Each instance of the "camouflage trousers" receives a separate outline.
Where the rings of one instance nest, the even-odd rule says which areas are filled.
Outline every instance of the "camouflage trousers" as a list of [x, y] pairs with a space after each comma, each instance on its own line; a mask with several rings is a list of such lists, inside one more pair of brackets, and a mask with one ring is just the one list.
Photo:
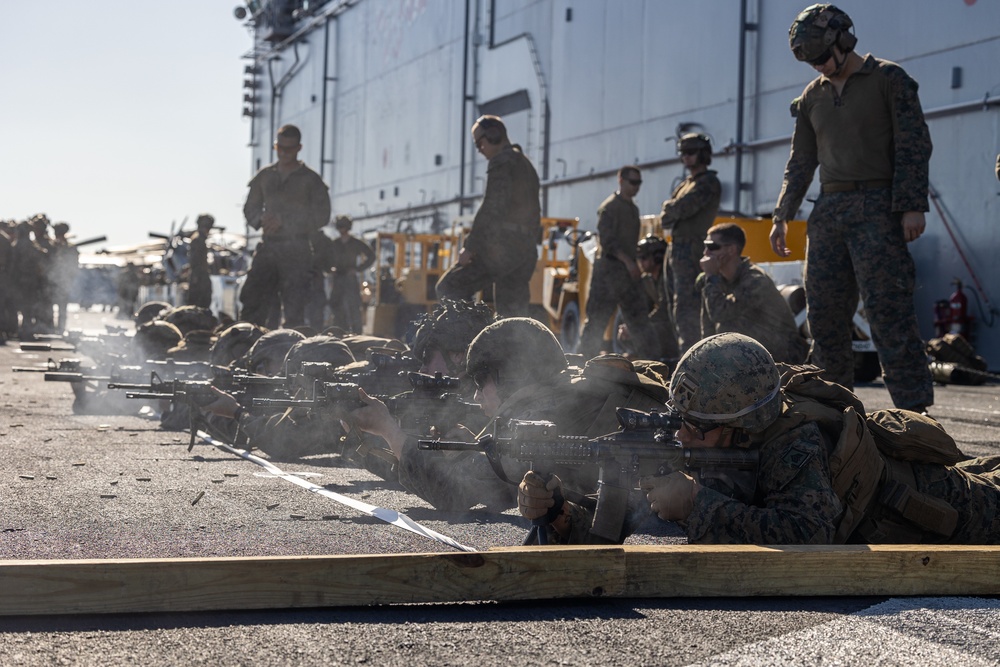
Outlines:
[[891, 194], [889, 188], [863, 191], [825, 194], [819, 198], [808, 220], [808, 243], [805, 281], [809, 327], [814, 341], [811, 362], [824, 369], [824, 378], [849, 388], [853, 387], [854, 360], [852, 348], [852, 322], [860, 294], [882, 368], [884, 381], [895, 405], [903, 409], [933, 404], [933, 385], [917, 323], [913, 300], [915, 267], [906, 245], [899, 216], [891, 213]]
[[604, 334], [609, 321], [619, 307], [634, 344], [637, 356], [644, 359], [660, 359], [659, 346], [656, 334], [649, 321], [646, 303], [642, 293], [642, 283], [632, 279], [624, 263], [615, 259], [602, 257], [597, 260], [594, 266], [586, 308], [586, 320], [581, 334], [578, 352], [588, 358], [595, 356], [601, 351]]
[[[493, 268], [486, 263], [475, 258], [468, 264], [455, 264], [443, 274], [436, 285], [437, 298], [470, 299], [478, 292], [493, 289], [493, 303], [496, 313], [501, 317], [530, 317], [530, 282], [536, 266], [538, 252], [534, 251], [518, 257], [512, 257], [512, 261], [501, 269]], [[484, 301], [489, 295], [484, 294]]]
[[958, 523], [954, 533], [948, 538], [929, 539], [924, 541], [937, 541], [955, 544], [1000, 544], [1000, 455], [961, 461], [953, 467], [927, 464], [913, 464], [913, 473], [919, 491], [947, 502], [958, 512]]
[[262, 326], [268, 326], [268, 319], [275, 297], [279, 298], [284, 311], [284, 327], [300, 326], [304, 323], [306, 299], [312, 256], [311, 248], [308, 239], [290, 239], [261, 241], [254, 254], [253, 261], [240, 294], [243, 311], [240, 319]]
[[359, 278], [356, 272], [352, 271], [334, 273], [329, 301], [331, 309], [333, 324], [350, 333], [361, 333], [363, 324], [361, 290]]
[[703, 239], [694, 240], [679, 239], [671, 241], [669, 259], [663, 264], [668, 286], [672, 287], [673, 303], [672, 311], [674, 324], [677, 335], [679, 351], [682, 354], [701, 339], [701, 311], [702, 297], [696, 286], [697, 277], [701, 273], [700, 260], [704, 251]]

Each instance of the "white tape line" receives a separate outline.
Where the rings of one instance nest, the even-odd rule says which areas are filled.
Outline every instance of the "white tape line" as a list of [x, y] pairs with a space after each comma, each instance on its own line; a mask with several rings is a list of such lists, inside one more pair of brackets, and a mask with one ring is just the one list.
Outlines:
[[291, 473], [286, 473], [268, 461], [255, 456], [245, 450], [236, 448], [215, 438], [202, 431], [197, 431], [198, 437], [217, 448], [228, 452], [261, 466], [276, 477], [282, 478], [307, 490], [352, 508], [362, 513], [379, 519], [387, 523], [466, 552], [474, 552], [477, 550], [466, 546], [447, 536], [421, 525], [396, 511], [368, 504], [328, 490]]

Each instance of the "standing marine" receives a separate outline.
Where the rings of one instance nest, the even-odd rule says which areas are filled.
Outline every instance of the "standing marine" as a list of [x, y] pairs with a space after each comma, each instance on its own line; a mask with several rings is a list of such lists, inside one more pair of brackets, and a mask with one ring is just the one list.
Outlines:
[[510, 144], [504, 122], [497, 116], [485, 115], [476, 120], [471, 131], [475, 147], [488, 161], [486, 184], [483, 199], [456, 264], [442, 275], [436, 286], [437, 298], [470, 299], [476, 292], [492, 288], [495, 311], [500, 317], [527, 316], [530, 302], [530, 281], [536, 265], [541, 234], [541, 215], [539, 199], [539, 179], [535, 169], [518, 145]]
[[285, 125], [278, 129], [274, 145], [278, 161], [261, 169], [250, 182], [244, 213], [248, 226], [263, 232], [240, 295], [243, 310], [241, 319], [265, 326], [276, 296], [280, 299], [285, 327], [295, 327], [304, 324], [308, 282], [312, 265], [311, 236], [329, 222], [331, 207], [327, 186], [319, 175], [297, 159], [302, 146], [300, 129], [293, 125]]
[[850, 327], [861, 294], [886, 384], [895, 406], [921, 412], [933, 403], [933, 385], [918, 327], [913, 300], [916, 267], [906, 245], [923, 234], [928, 203], [928, 169], [932, 145], [917, 93], [918, 84], [896, 63], [857, 53], [852, 21], [846, 13], [831, 4], [815, 4], [802, 11], [790, 26], [789, 41], [794, 56], [820, 73], [792, 104], [796, 127], [770, 234], [771, 246], [780, 257], [790, 254], [785, 244], [787, 224], [796, 214], [819, 166], [820, 194], [809, 217], [805, 283], [809, 326], [814, 342], [811, 361], [825, 370], [827, 379], [852, 388], [854, 367]]
[[705, 235], [714, 222], [721, 199], [721, 184], [715, 171], [708, 168], [712, 160], [712, 148], [709, 136], [702, 134], [690, 133], [681, 136], [677, 143], [677, 150], [689, 174], [674, 190], [670, 199], [664, 202], [661, 219], [662, 225], [671, 235], [670, 254], [664, 266], [667, 282], [671, 285], [673, 293], [673, 315], [680, 352], [684, 352], [701, 338], [700, 297], [695, 285], [699, 273]]
[[629, 331], [631, 341], [637, 356], [644, 359], [660, 359], [659, 347], [655, 332], [649, 322], [648, 311], [642, 295], [642, 273], [636, 258], [640, 229], [639, 210], [633, 200], [640, 188], [642, 182], [640, 169], [635, 166], [623, 166], [618, 173], [618, 189], [602, 202], [598, 210], [598, 226], [599, 245], [591, 276], [590, 289], [586, 305], [587, 317], [581, 334], [578, 352], [588, 359], [600, 353], [605, 331], [611, 318], [619, 308]]

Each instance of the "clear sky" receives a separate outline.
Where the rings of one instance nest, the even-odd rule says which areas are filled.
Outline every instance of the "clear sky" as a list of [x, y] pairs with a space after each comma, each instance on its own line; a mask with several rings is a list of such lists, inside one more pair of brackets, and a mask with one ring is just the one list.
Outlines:
[[4, 56], [0, 76], [0, 126], [8, 133], [0, 154], [0, 219], [21, 219], [42, 211], [53, 221], [68, 221], [77, 240], [107, 234], [109, 246], [147, 242], [149, 231], [167, 233], [187, 216], [186, 229], [192, 229], [198, 212], [210, 212], [227, 231], [243, 232], [242, 204], [251, 172], [248, 119], [241, 117], [244, 55], [252, 46], [252, 37], [232, 13], [238, 0], [28, 0], [0, 0], [0, 51]]

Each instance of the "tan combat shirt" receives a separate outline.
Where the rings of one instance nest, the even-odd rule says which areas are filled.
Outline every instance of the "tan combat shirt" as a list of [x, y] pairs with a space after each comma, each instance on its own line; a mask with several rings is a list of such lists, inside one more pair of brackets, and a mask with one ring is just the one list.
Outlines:
[[932, 145], [917, 94], [918, 85], [898, 64], [875, 58], [869, 54], [860, 69], [848, 78], [839, 97], [830, 79], [821, 76], [812, 81], [793, 105], [793, 113], [796, 117], [791, 153], [786, 166], [783, 186], [774, 214], [776, 220], [785, 221], [793, 219], [808, 189], [817, 165], [820, 169], [820, 183], [880, 180], [892, 181], [892, 212], [928, 211], [928, 166]]

